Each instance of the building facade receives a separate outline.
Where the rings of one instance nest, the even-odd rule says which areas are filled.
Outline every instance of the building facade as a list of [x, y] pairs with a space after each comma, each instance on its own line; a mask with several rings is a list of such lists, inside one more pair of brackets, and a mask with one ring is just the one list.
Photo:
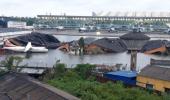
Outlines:
[[[167, 63], [165, 66], [164, 62], [166, 61], [161, 61], [162, 62], [161, 64], [160, 61], [159, 61], [153, 60], [151, 60], [151, 64], [142, 69], [140, 73], [137, 76], [137, 84], [136, 82], [137, 86], [138, 86], [151, 90], [153, 90], [161, 92], [165, 92], [170, 93], [170, 67], [167, 66]], [[155, 63], [155, 62], [159, 62], [159, 65], [158, 63]], [[154, 63], [153, 62], [154, 61]]]
[[26, 28], [27, 24], [26, 26], [27, 23], [26, 22], [14, 21], [8, 21], [7, 23], [7, 27], [10, 28]]

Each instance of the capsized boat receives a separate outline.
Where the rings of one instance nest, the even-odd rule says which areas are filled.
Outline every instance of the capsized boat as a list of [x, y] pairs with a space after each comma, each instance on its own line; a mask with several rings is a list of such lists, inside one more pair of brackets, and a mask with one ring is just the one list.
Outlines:
[[[29, 43], [25, 46], [27, 47], [21, 46], [17, 46], [11, 43], [10, 41], [6, 40], [4, 41], [4, 45], [3, 49], [8, 50], [14, 51], [17, 52], [31, 52], [35, 53], [33, 52], [37, 53], [41, 53], [48, 52], [48, 49], [44, 47], [33, 47], [31, 44], [31, 42], [27, 42]], [[7, 44], [9, 45], [6, 45]]]

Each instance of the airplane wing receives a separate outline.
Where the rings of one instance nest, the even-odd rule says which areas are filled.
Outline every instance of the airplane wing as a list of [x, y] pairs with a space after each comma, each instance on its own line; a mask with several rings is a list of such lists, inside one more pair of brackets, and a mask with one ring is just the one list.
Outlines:
[[26, 52], [30, 50], [32, 46], [31, 43], [32, 42], [28, 42], [27, 46], [25, 48], [24, 52]]

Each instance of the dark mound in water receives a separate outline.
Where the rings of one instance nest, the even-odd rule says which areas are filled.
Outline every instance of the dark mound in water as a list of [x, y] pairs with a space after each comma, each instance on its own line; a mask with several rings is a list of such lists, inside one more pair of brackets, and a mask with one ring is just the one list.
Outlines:
[[29, 41], [30, 43], [31, 41], [32, 45], [37, 46], [44, 46], [48, 49], [55, 49], [59, 47], [60, 41], [56, 38], [53, 36], [48, 34], [44, 34], [36, 32], [31, 32], [33, 33], [22, 36], [19, 36], [12, 39], [17, 42], [23, 46], [26, 46]]

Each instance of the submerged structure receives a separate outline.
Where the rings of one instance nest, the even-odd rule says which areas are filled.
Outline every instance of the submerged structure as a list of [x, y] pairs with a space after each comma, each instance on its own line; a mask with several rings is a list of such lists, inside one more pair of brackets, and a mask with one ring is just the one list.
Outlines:
[[150, 40], [152, 41], [148, 41], [143, 47], [141, 51], [142, 52], [146, 54], [151, 54], [158, 53], [162, 53], [166, 52], [167, 48], [166, 50], [166, 45], [164, 44], [168, 41], [162, 40]]
[[99, 48], [104, 52], [109, 53], [110, 52], [114, 53], [118, 53], [126, 51], [126, 46], [123, 42], [123, 41], [119, 39], [105, 38], [101, 38], [103, 39], [99, 39], [91, 43], [88, 48], [90, 50], [91, 48], [91, 50], [98, 47]]
[[[95, 38], [85, 38], [83, 39], [84, 53], [87, 54], [96, 54], [111, 53], [118, 53], [123, 52], [127, 50], [126, 46], [122, 40], [121, 39], [105, 38], [100, 39], [96, 40]], [[73, 41], [66, 43], [62, 45], [59, 49], [67, 52], [75, 52], [75, 54], [77, 54], [76, 52], [79, 51], [80, 48], [79, 41]]]
[[141, 32], [137, 32], [135, 29], [134, 31], [121, 36], [120, 35], [120, 39], [122, 39], [126, 45], [128, 50], [135, 50], [140, 51], [145, 44], [150, 38], [151, 37], [149, 37], [143, 33]]
[[9, 41], [15, 45], [20, 46], [26, 46], [28, 42], [31, 42], [33, 46], [43, 46], [47, 48], [48, 49], [55, 49], [59, 47], [60, 43], [60, 41], [53, 36], [52, 35], [35, 32], [30, 33], [32, 34], [28, 34], [26, 35], [20, 36], [13, 38], [9, 39]]

